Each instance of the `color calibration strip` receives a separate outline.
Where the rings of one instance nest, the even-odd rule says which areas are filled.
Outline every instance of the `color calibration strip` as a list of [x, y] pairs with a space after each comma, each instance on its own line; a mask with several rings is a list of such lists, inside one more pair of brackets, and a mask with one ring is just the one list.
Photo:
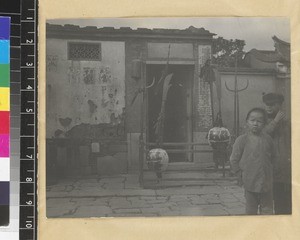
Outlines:
[[9, 192], [10, 184], [10, 17], [0, 17], [0, 226], [9, 226], [9, 198], [10, 190]]

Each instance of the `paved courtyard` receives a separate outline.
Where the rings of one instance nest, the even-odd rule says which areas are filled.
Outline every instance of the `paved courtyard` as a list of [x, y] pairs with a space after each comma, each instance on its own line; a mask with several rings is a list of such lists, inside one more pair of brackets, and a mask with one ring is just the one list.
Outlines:
[[[175, 185], [168, 187], [157, 187], [153, 189], [143, 189], [138, 185], [138, 174], [129, 174], [110, 177], [103, 177], [95, 176], [87, 178], [62, 180], [57, 184], [47, 187], [47, 217], [54, 217], [72, 218], [97, 217], [147, 217], [170, 216], [214, 216], [239, 215], [244, 214], [245, 202], [244, 196], [242, 188], [238, 187], [235, 180], [228, 178], [225, 179], [216, 177], [211, 174], [195, 173], [194, 174], [201, 177], [186, 181], [187, 184]], [[193, 173], [182, 173], [183, 174], [176, 174], [177, 178], [176, 182], [181, 181], [180, 176], [185, 179], [192, 177]], [[172, 176], [167, 177], [161, 182], [168, 181], [172, 181]]]

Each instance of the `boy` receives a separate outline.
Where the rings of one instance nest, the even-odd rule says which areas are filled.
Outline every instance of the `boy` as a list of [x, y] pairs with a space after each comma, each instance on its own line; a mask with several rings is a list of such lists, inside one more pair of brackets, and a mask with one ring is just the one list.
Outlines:
[[274, 206], [275, 214], [291, 214], [291, 147], [291, 137], [290, 122], [286, 119], [285, 114], [281, 110], [282, 104], [284, 101], [284, 97], [280, 94], [274, 93], [271, 93], [263, 95], [262, 99], [264, 103], [267, 114], [267, 124], [263, 130], [270, 135], [273, 139], [275, 146], [278, 150], [279, 156], [278, 167], [277, 165], [278, 170], [274, 178], [273, 188], [274, 196]]
[[258, 210], [262, 214], [273, 214], [273, 196], [272, 192], [273, 174], [273, 167], [277, 157], [276, 151], [271, 137], [262, 131], [267, 119], [266, 112], [260, 108], [254, 108], [248, 112], [246, 119], [248, 129], [247, 133], [242, 135], [237, 138], [233, 146], [233, 150], [230, 159], [231, 167], [233, 174], [241, 174], [245, 191], [246, 205], [246, 214], [250, 215], [254, 215], [258, 214]]

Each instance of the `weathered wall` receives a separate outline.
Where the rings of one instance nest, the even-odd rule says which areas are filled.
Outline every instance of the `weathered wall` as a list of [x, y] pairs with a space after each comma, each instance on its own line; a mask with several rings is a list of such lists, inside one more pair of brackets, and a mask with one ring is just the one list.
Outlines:
[[[240, 121], [240, 134], [244, 130], [245, 124], [245, 119], [247, 114], [249, 110], [255, 107], [263, 107], [262, 97], [262, 93], [267, 93], [277, 91], [278, 80], [271, 74], [267, 75], [255, 75], [252, 73], [248, 74], [238, 75], [238, 88], [244, 88], [247, 83], [247, 79], [249, 80], [249, 84], [248, 88], [244, 91], [239, 93], [239, 103], [240, 115], [239, 113]], [[234, 74], [225, 73], [221, 73], [222, 96], [221, 103], [222, 110], [223, 124], [229, 129], [231, 133], [233, 132], [234, 116], [234, 93], [228, 91], [225, 86], [225, 81], [230, 89], [234, 89]], [[215, 111], [219, 110], [218, 109], [218, 105], [216, 96], [215, 95], [214, 100]]]
[[126, 41], [126, 47], [125, 45], [126, 55], [126, 59], [125, 63], [126, 69], [126, 133], [140, 133], [141, 108], [142, 94], [139, 94], [133, 104], [131, 104], [133, 99], [137, 92], [139, 88], [144, 86], [145, 77], [141, 75], [141, 79], [136, 79], [132, 78], [132, 61], [136, 59], [141, 59], [141, 58], [145, 60], [147, 56], [147, 46], [145, 40], [136, 40], [132, 39]]
[[[148, 59], [167, 59], [169, 53], [169, 58], [172, 59], [181, 59], [179, 60], [186, 59], [190, 59], [190, 60], [194, 58], [193, 51], [193, 44], [189, 43], [165, 43], [153, 42], [149, 42], [148, 45]], [[170, 47], [170, 55], [169, 52], [169, 45]]]
[[[101, 43], [101, 53], [102, 57], [101, 61], [74, 61], [68, 60], [67, 49], [68, 51], [68, 41], [77, 42], [74, 40], [47, 39], [47, 44], [47, 134], [47, 138], [53, 137], [70, 130], [75, 126], [97, 126], [101, 127], [100, 124], [116, 125], [123, 121], [123, 112], [125, 108], [125, 46], [124, 42], [100, 41], [96, 43]], [[72, 136], [80, 138], [82, 136]], [[81, 132], [80, 130], [77, 135]]]
[[249, 55], [247, 57], [246, 61], [249, 66], [249, 67], [253, 68], [264, 69], [276, 69], [276, 63], [268, 62], [264, 62], [258, 59], [249, 53]]
[[[208, 131], [212, 125], [212, 121], [211, 100], [209, 83], [203, 81], [200, 77], [200, 72], [206, 61], [211, 58], [211, 45], [199, 45], [194, 47], [195, 51], [196, 61], [195, 67], [194, 90], [194, 94], [193, 119], [193, 141], [199, 143], [208, 143], [206, 137]], [[203, 166], [210, 162], [212, 163], [212, 153], [194, 153], [194, 162], [203, 165]], [[210, 146], [195, 146], [194, 148], [197, 150], [211, 150]]]
[[290, 76], [288, 76], [284, 78], [278, 78], [277, 81], [279, 86], [277, 89], [278, 92], [283, 94], [285, 99], [284, 102], [283, 107], [286, 114], [289, 119], [291, 119], [291, 80]]
[[141, 120], [141, 110], [142, 94], [138, 94], [135, 100], [132, 105], [132, 101], [136, 94], [139, 89], [144, 86], [145, 82], [145, 66], [141, 65], [141, 78], [137, 79], [132, 78], [132, 61], [136, 59], [140, 59], [145, 60], [147, 56], [147, 46], [145, 40], [139, 40], [131, 39], [126, 41], [125, 49], [126, 55], [126, 59], [125, 63], [126, 69], [126, 120], [127, 144], [127, 164], [130, 169], [138, 169], [139, 163], [139, 137], [141, 130], [140, 126]]

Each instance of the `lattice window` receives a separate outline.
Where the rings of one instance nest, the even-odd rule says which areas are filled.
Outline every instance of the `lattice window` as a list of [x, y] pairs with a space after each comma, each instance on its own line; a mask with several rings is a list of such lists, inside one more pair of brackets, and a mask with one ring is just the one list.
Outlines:
[[81, 43], [75, 42], [69, 42], [68, 45], [68, 59], [71, 60], [80, 60], [93, 61], [97, 61], [101, 60], [101, 47], [100, 43], [93, 43], [79, 42]]

